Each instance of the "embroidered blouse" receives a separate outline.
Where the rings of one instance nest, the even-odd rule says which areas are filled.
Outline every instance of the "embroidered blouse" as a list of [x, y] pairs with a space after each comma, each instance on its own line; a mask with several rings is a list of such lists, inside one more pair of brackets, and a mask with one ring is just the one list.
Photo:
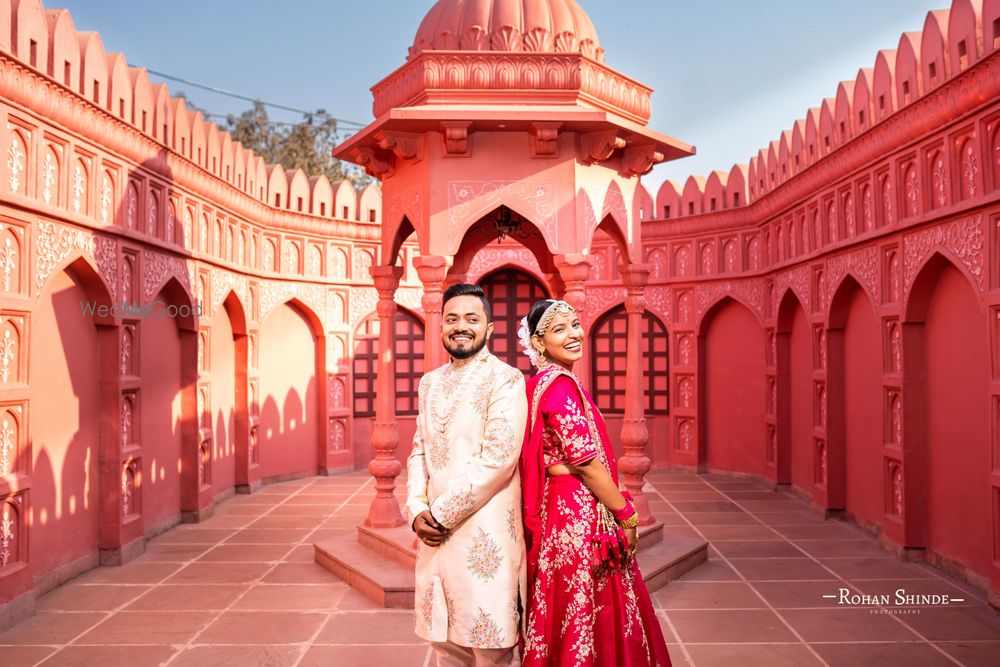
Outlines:
[[579, 389], [570, 378], [564, 376], [556, 379], [541, 399], [540, 408], [544, 421], [544, 429], [542, 435], [544, 463], [546, 468], [559, 464], [581, 465], [598, 456], [600, 444], [595, 442], [588, 422]]

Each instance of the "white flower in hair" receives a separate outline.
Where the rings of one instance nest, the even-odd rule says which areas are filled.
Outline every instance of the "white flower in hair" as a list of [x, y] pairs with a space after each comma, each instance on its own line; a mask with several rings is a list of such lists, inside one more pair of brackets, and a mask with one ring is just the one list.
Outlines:
[[539, 368], [539, 361], [538, 352], [531, 343], [531, 335], [528, 323], [527, 317], [523, 317], [520, 321], [520, 325], [517, 331], [519, 343], [523, 350], [523, 352], [529, 359], [533, 367]]

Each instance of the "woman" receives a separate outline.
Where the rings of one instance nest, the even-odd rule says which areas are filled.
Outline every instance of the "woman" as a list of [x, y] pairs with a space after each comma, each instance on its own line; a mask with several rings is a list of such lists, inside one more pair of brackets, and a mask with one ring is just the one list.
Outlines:
[[520, 462], [526, 540], [529, 602], [525, 620], [523, 666], [549, 666], [668, 667], [671, 663], [655, 612], [635, 560], [638, 516], [628, 495], [619, 491], [616, 464], [602, 415], [571, 369], [582, 356], [584, 332], [572, 307], [564, 301], [542, 300], [533, 305], [519, 332], [522, 346], [539, 372], [527, 382], [529, 420]]

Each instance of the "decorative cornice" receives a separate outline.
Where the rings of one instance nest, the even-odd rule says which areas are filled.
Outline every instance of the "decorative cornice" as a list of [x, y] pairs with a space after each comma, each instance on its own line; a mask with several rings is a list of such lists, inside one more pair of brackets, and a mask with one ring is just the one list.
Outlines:
[[554, 93], [583, 96], [589, 103], [643, 125], [649, 121], [652, 89], [598, 62], [580, 54], [558, 53], [460, 51], [423, 51], [373, 87], [373, 115], [380, 117], [394, 108], [412, 106], [433, 99], [446, 98], [450, 101], [481, 103], [516, 91], [519, 100], [537, 99], [551, 101]]

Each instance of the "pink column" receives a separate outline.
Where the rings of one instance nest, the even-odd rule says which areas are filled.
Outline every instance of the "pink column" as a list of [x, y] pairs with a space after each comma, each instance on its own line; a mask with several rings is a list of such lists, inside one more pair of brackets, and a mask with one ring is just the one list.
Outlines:
[[413, 261], [414, 266], [423, 285], [423, 294], [421, 302], [425, 318], [424, 372], [427, 372], [443, 364], [445, 352], [441, 343], [441, 326], [442, 294], [448, 270], [448, 262], [445, 256], [417, 256]]
[[[558, 281], [552, 281], [556, 286], [561, 282], [563, 289], [561, 298], [570, 304], [577, 312], [586, 329], [590, 323], [589, 318], [592, 314], [586, 313], [586, 296], [585, 285], [590, 273], [591, 257], [581, 254], [554, 255], [554, 262], [558, 272]], [[574, 372], [581, 380], [586, 387], [590, 385], [590, 368], [591, 360], [589, 354], [584, 354], [583, 358], [574, 366]]]
[[396, 527], [405, 523], [397, 500], [394, 495], [395, 479], [403, 469], [395, 454], [399, 439], [395, 417], [395, 371], [393, 345], [394, 320], [397, 310], [394, 296], [402, 274], [402, 268], [393, 266], [372, 266], [370, 270], [379, 296], [377, 307], [379, 319], [379, 351], [376, 383], [375, 414], [371, 437], [373, 456], [367, 469], [375, 479], [376, 494], [363, 525], [378, 528]]
[[621, 435], [624, 453], [618, 463], [626, 489], [632, 494], [636, 509], [640, 513], [640, 525], [648, 525], [655, 522], [649, 507], [648, 499], [642, 493], [645, 475], [651, 467], [651, 460], [645, 453], [645, 447], [648, 441], [648, 432], [644, 411], [644, 378], [642, 362], [643, 339], [643, 314], [645, 309], [644, 288], [648, 281], [649, 267], [645, 263], [619, 266], [627, 292], [625, 304], [627, 316], [625, 410]]

